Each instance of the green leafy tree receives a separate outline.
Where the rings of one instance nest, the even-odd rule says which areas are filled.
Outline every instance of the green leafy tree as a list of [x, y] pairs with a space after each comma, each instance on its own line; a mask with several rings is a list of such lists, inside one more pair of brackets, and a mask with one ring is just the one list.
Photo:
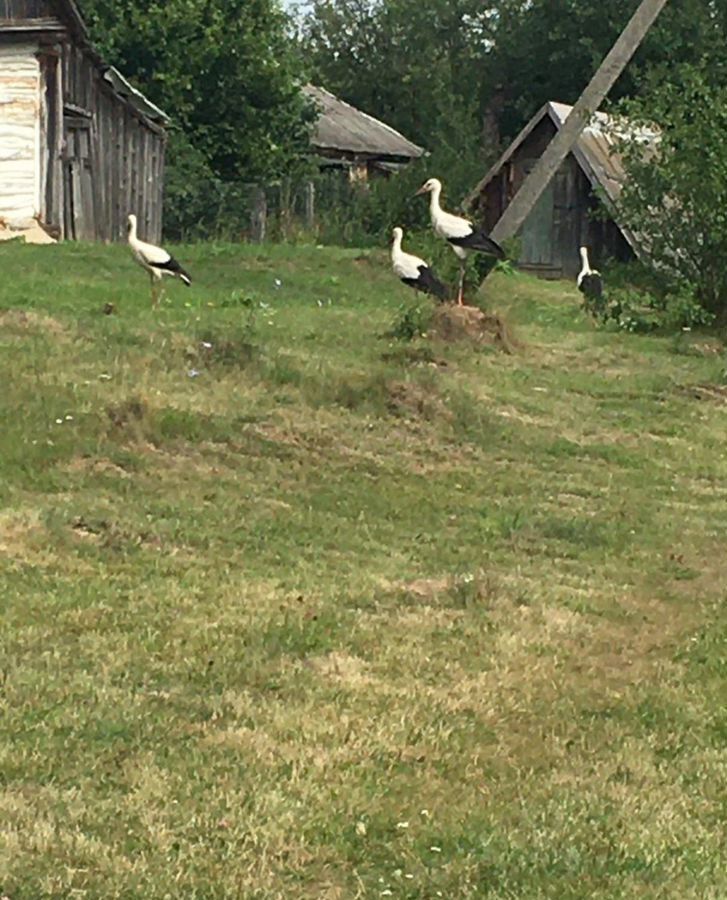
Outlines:
[[[197, 218], [209, 218], [212, 208], [207, 201], [211, 185], [273, 178], [303, 165], [308, 151], [308, 124], [313, 115], [300, 91], [302, 66], [287, 15], [275, 0], [110, 0], [84, 0], [83, 9], [100, 50], [171, 117], [169, 192], [169, 211], [179, 220], [179, 211], [172, 212], [172, 203], [187, 202]], [[199, 182], [200, 193], [194, 194], [195, 180]]]
[[625, 104], [624, 108], [632, 125], [660, 128], [660, 140], [654, 152], [646, 153], [638, 142], [626, 140], [621, 145], [628, 176], [620, 200], [621, 212], [648, 247], [651, 260], [657, 270], [692, 288], [704, 308], [724, 319], [727, 312], [727, 167], [727, 81], [719, 67], [706, 63], [698, 66], [683, 66], [667, 80], [654, 78], [648, 91], [641, 97]]
[[314, 79], [359, 107], [385, 120], [414, 140], [431, 149], [434, 142], [449, 137], [464, 149], [472, 140], [478, 148], [478, 121], [483, 60], [491, 37], [490, 9], [475, 0], [431, 0], [425, 4], [415, 0], [387, 0], [381, 3], [362, 0], [315, 0], [303, 24], [302, 42]]

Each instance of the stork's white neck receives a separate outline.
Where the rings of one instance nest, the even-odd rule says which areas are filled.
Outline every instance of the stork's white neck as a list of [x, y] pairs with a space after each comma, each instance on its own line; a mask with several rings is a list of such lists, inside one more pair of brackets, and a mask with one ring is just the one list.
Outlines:
[[583, 246], [580, 249], [580, 253], [582, 264], [584, 274], [587, 274], [591, 271], [590, 266], [587, 247]]
[[394, 235], [391, 250], [391, 257], [394, 261], [401, 255], [402, 251], [401, 247], [402, 243], [402, 235], [398, 233]]
[[435, 184], [430, 192], [430, 211], [432, 216], [441, 211], [440, 199], [441, 191], [441, 184]]
[[137, 230], [137, 223], [134, 219], [129, 222], [128, 239], [131, 244], [138, 241]]

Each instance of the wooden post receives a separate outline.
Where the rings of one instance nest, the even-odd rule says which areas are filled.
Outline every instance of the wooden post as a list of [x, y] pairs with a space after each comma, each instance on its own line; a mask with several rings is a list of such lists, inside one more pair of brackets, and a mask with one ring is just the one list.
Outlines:
[[308, 181], [305, 185], [305, 219], [306, 227], [309, 231], [313, 231], [315, 227], [315, 185], [313, 181]]
[[252, 190], [251, 229], [251, 238], [254, 243], [264, 243], [266, 235], [267, 213], [267, 200], [264, 188], [259, 185], [255, 185]]
[[648, 32], [668, 0], [642, 0], [637, 10], [576, 103], [561, 129], [555, 136], [523, 183], [491, 233], [493, 239], [500, 242], [514, 236], [523, 224], [554, 175], [572, 148], [591, 116], [596, 111]]
[[280, 182], [279, 195], [278, 224], [279, 237], [286, 242], [289, 239], [291, 231], [292, 212], [291, 207], [292, 194], [291, 187], [291, 179], [288, 177], [283, 177]]

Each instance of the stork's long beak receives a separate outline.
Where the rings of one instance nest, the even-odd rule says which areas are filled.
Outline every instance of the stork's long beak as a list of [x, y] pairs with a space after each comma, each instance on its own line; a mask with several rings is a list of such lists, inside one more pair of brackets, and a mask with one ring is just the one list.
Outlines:
[[427, 192], [427, 187], [425, 183], [415, 194], [415, 197], [423, 194]]

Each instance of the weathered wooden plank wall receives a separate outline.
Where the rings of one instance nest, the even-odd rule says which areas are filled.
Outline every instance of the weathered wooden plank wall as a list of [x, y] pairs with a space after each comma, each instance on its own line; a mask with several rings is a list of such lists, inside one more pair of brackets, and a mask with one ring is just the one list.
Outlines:
[[[95, 238], [106, 242], [125, 238], [127, 217], [132, 211], [138, 216], [140, 231], [151, 240], [160, 240], [162, 227], [163, 175], [165, 134], [162, 128], [148, 120], [128, 102], [121, 98], [104, 79], [97, 61], [82, 48], [66, 44], [63, 55], [66, 156], [66, 178], [81, 178], [87, 192], [92, 183], [93, 206], [83, 205], [80, 220], [78, 208], [66, 212], [64, 229], [67, 237], [79, 237], [93, 231]], [[68, 139], [76, 116], [89, 117], [89, 145]], [[90, 183], [85, 175], [90, 170]]]
[[54, 14], [51, 3], [47, 0], [0, 0], [0, 20], [6, 20], [10, 22], [17, 20], [51, 18]]
[[115, 74], [112, 83], [105, 77], [106, 67], [91, 47], [74, 6], [55, 0], [0, 0], [0, 47], [17, 48], [18, 42], [29, 43], [29, 60], [37, 59], [39, 73], [37, 93], [39, 149], [35, 163], [37, 195], [26, 218], [37, 216], [53, 234], [70, 239], [124, 240], [128, 213], [137, 213], [141, 232], [152, 241], [161, 238], [165, 137], [164, 127], [148, 118], [120, 88]]

